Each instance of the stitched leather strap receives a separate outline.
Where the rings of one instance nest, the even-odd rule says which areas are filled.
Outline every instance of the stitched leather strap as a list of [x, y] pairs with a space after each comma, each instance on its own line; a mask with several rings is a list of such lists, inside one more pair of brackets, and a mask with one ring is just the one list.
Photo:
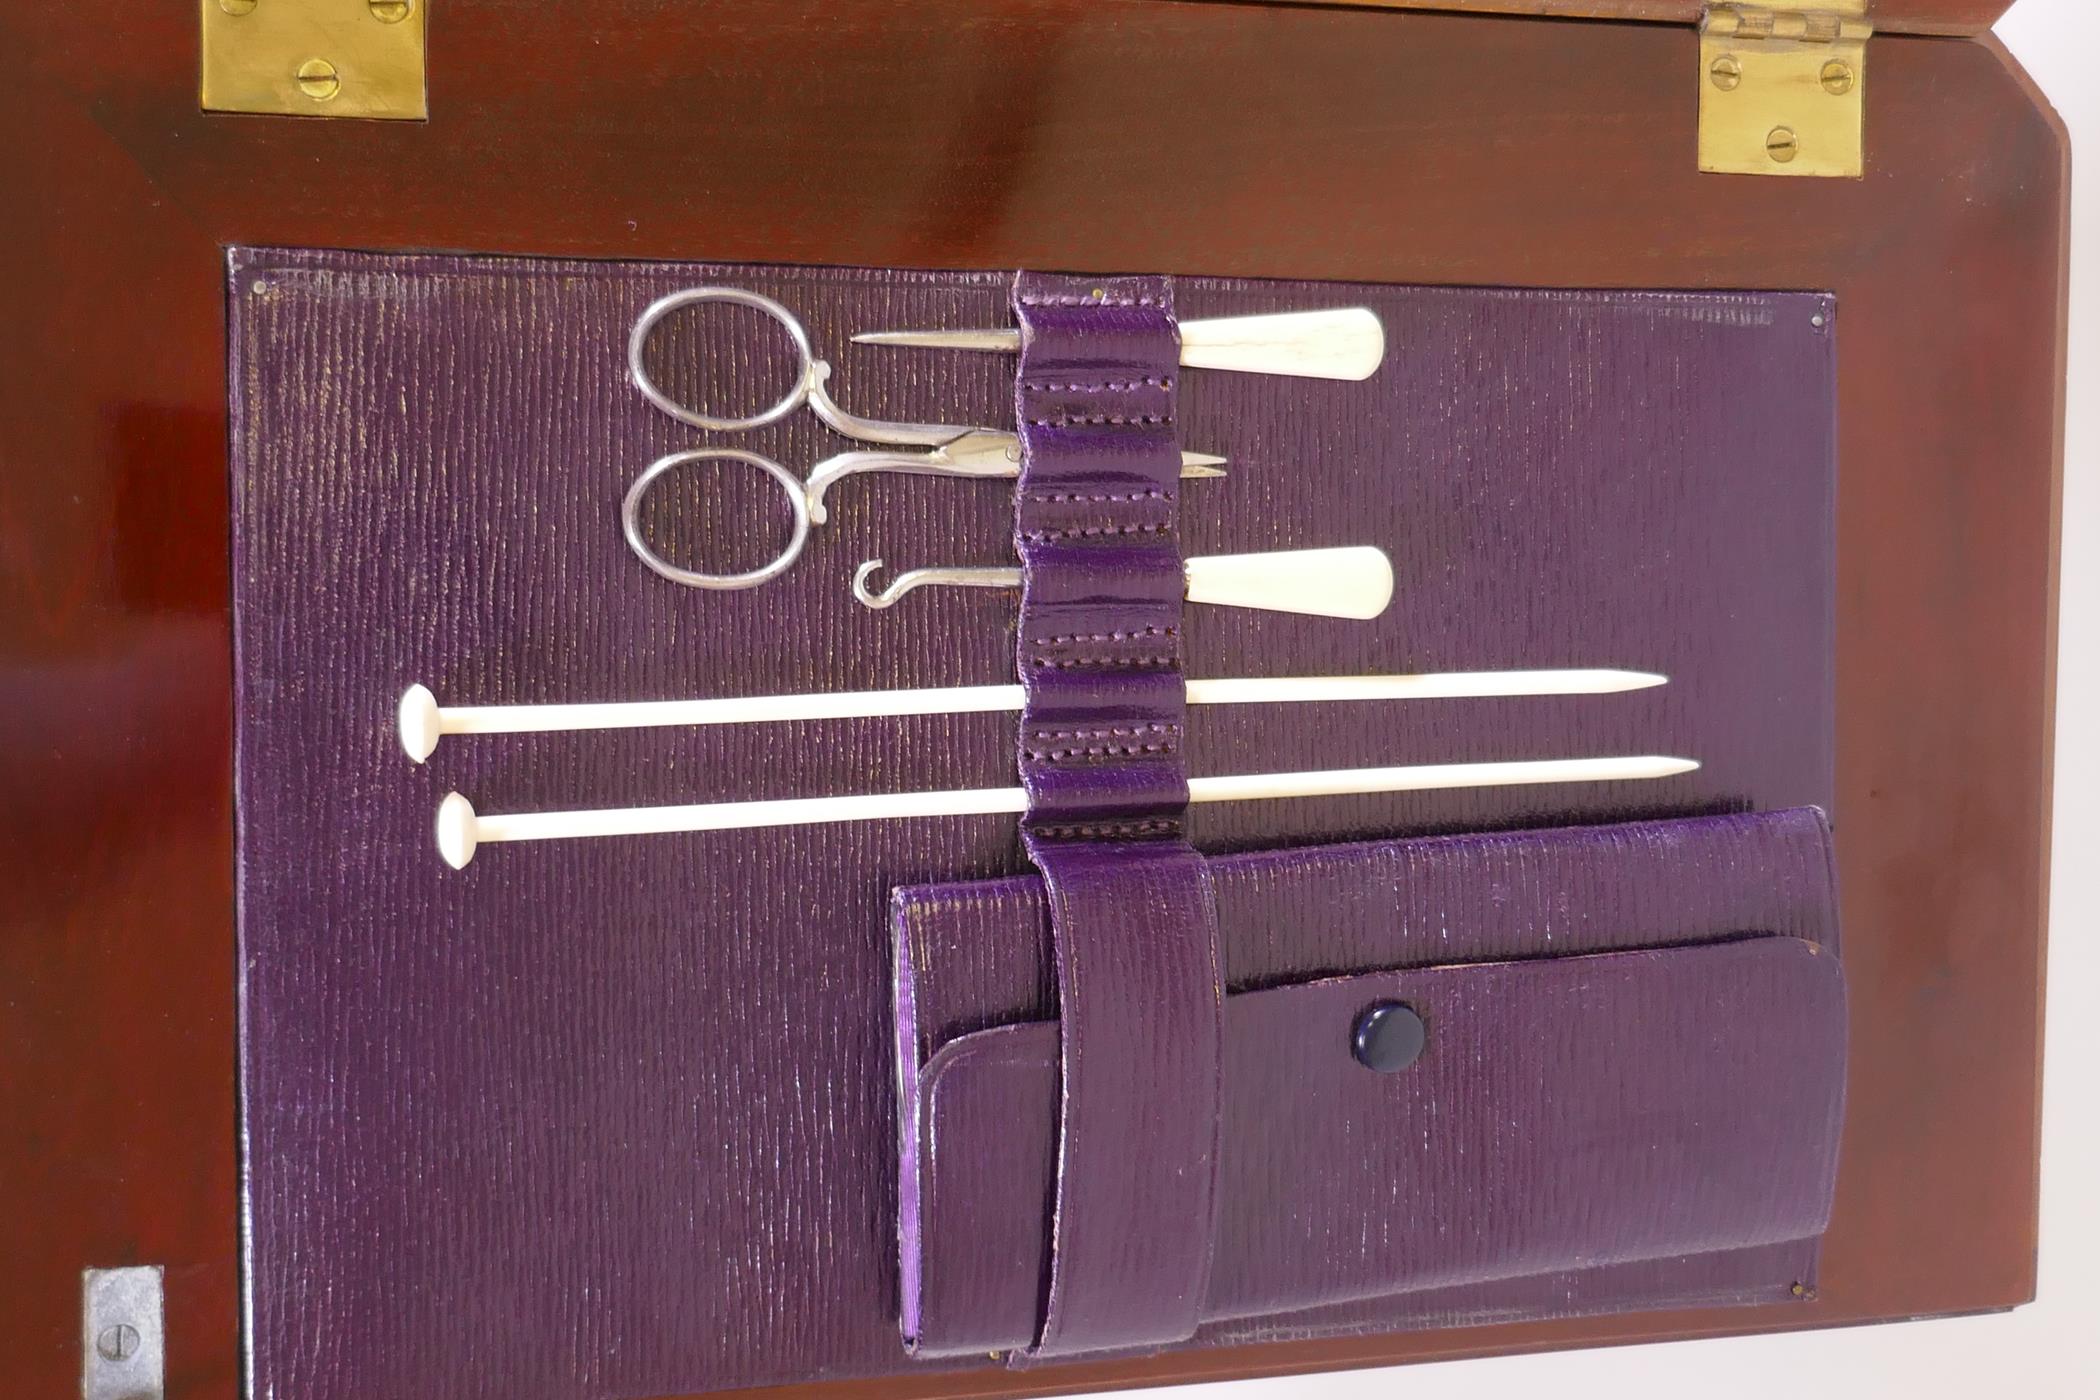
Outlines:
[[1221, 978], [1208, 869], [1181, 834], [1188, 784], [1183, 752], [1182, 563], [1176, 528], [1180, 476], [1174, 412], [1179, 342], [1164, 279], [1069, 280], [1021, 273], [1013, 296], [1024, 339], [1015, 398], [1024, 459], [1016, 500], [1016, 546], [1024, 568], [1017, 661], [1026, 692], [1019, 763], [1030, 801], [1023, 842], [1047, 883], [1056, 956], [1060, 1026], [1060, 1126], [1050, 1274], [1037, 1357], [1172, 1343], [1194, 1334], [1210, 1268], [1220, 1103]]

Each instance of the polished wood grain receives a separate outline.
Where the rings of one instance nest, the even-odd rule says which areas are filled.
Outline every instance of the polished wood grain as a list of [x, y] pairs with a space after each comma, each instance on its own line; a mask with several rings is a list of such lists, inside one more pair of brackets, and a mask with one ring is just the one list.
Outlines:
[[[829, 6], [701, 7], [665, 0], [571, 7], [451, 0], [433, 22], [432, 121], [420, 124], [201, 115], [193, 4], [85, 0], [0, 12], [0, 222], [12, 262], [0, 294], [0, 1026], [1, 1392], [49, 1396], [78, 1384], [78, 1269], [138, 1261], [168, 1265], [171, 1396], [232, 1397], [240, 1384], [222, 245], [236, 242], [1004, 268], [1031, 266], [1528, 285], [1833, 288], [1840, 299], [1839, 843], [1853, 1009], [1850, 1115], [1821, 1299], [1774, 1312], [1680, 1313], [1294, 1344], [911, 1382], [922, 1395], [1021, 1393], [1998, 1308], [2032, 1295], [2064, 280], [2065, 138], [1993, 42], [1876, 39], [1864, 182], [1776, 180], [1694, 174], [1694, 35], [1686, 28], [1144, 0], [838, 0]], [[1982, 21], [1997, 5], [1934, 0], [1933, 12]], [[903, 1394], [893, 1381], [828, 1387], [837, 1395]]]
[[[1358, 5], [1379, 8], [1692, 24], [1698, 24], [1710, 0], [1269, 0], [1269, 3]], [[1869, 0], [1868, 16], [1878, 30], [1890, 33], [1970, 35], [1987, 31], [2015, 0]]]

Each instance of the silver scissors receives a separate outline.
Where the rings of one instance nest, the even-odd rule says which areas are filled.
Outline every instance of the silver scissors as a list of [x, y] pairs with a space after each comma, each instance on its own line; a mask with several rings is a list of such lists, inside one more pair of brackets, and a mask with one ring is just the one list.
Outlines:
[[[655, 408], [692, 427], [721, 432], [752, 430], [775, 423], [805, 404], [823, 423], [842, 436], [887, 447], [921, 447], [924, 452], [854, 450], [836, 454], [813, 465], [805, 482], [779, 463], [754, 452], [718, 446], [666, 454], [644, 470], [631, 485], [621, 507], [623, 533], [630, 548], [652, 571], [673, 582], [715, 591], [753, 588], [780, 575], [800, 557], [812, 525], [827, 521], [824, 495], [839, 479], [863, 473], [882, 472], [969, 478], [1016, 478], [1020, 472], [1021, 450], [1017, 435], [996, 429], [875, 420], [853, 415], [839, 406], [825, 387], [833, 367], [815, 356], [806, 329], [787, 307], [761, 294], [737, 288], [698, 287], [664, 296], [647, 307], [632, 328], [627, 347], [628, 372], [634, 384]], [[685, 463], [717, 459], [752, 466], [769, 476], [785, 494], [791, 513], [790, 537], [781, 552], [764, 565], [744, 573], [712, 574], [678, 567], [660, 557], [643, 538], [638, 518], [645, 495], [660, 477]], [[800, 363], [793, 384], [771, 407], [748, 417], [717, 417], [674, 399], [651, 378], [644, 364], [644, 350], [654, 328], [671, 313], [705, 301], [755, 308], [786, 329]], [[1183, 452], [1183, 477], [1221, 477], [1222, 457]]]

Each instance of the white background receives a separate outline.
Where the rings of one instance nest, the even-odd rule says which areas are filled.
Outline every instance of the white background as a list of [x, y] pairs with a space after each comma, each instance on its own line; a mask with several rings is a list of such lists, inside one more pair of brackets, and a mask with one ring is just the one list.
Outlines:
[[[2043, 1150], [2042, 1244], [2038, 1303], [2010, 1314], [1715, 1341], [1597, 1350], [1134, 1392], [1162, 1400], [1367, 1400], [1371, 1397], [1582, 1400], [1592, 1396], [1767, 1400], [1982, 1397], [1988, 1400], [2100, 1400], [2100, 1093], [2093, 1085], [2100, 1072], [2100, 932], [2100, 862], [2094, 859], [2100, 824], [2092, 794], [2100, 783], [2100, 628], [2100, 392], [2100, 176], [2074, 186], [2069, 415], [2065, 465], [2056, 783]], [[1997, 32], [2054, 103], [2071, 131], [2073, 152], [2100, 153], [2100, 8], [2092, 0], [2019, 0]]]

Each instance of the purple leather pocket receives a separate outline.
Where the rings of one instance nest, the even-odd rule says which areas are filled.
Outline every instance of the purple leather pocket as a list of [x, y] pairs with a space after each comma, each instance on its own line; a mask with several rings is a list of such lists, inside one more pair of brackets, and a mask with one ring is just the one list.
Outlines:
[[[1726, 1276], [1728, 1297], [1777, 1299], [1813, 1285], [1814, 1241], [1828, 1223], [1843, 1102], [1846, 1019], [1826, 825], [1815, 810], [1231, 855], [1211, 860], [1228, 976], [1216, 1237], [1201, 1317], [1235, 1339], [1287, 1330], [1292, 1315], [1415, 1294], [1422, 1320], [1448, 1321], [1459, 1292], [1481, 1316], [1564, 1310], [1579, 1295], [1583, 1311], [1717, 1299], [1704, 1278]], [[901, 1267], [904, 1333], [922, 1356], [1026, 1347], [1039, 1324], [1057, 1160], [1058, 1036], [1040, 884], [1022, 879], [898, 890], [895, 896], [902, 1143]], [[1406, 1005], [1427, 1029], [1419, 1057], [1389, 1073], [1358, 1062], [1352, 1032], [1370, 1007]]]

